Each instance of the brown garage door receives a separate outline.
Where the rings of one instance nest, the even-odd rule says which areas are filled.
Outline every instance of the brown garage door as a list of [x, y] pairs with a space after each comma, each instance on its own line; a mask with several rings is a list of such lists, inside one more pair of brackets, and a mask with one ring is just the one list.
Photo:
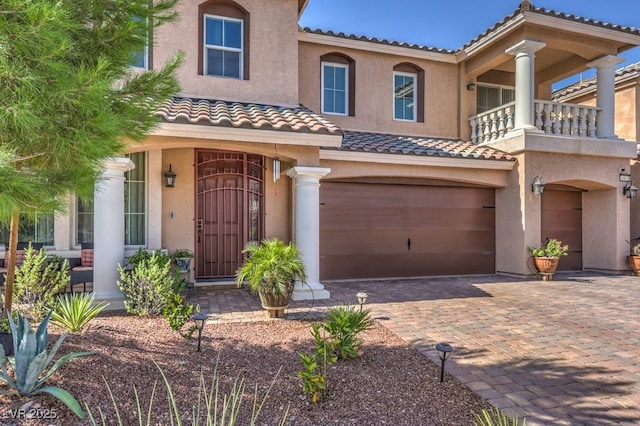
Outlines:
[[558, 266], [558, 270], [582, 270], [582, 193], [577, 191], [549, 190], [545, 188], [542, 198], [541, 213], [542, 211], [541, 224], [541, 243], [547, 238], [560, 240], [565, 244], [569, 245], [569, 254], [561, 258]]
[[321, 279], [371, 278], [486, 273], [495, 273], [495, 221], [494, 190], [483, 188], [323, 182], [321, 188], [321, 214], [320, 229]]

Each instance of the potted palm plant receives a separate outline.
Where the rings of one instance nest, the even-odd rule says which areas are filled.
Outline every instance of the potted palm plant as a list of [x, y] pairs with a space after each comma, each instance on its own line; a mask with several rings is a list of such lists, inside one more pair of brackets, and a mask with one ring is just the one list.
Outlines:
[[272, 318], [284, 318], [284, 310], [290, 303], [296, 279], [306, 283], [306, 270], [299, 249], [292, 243], [286, 243], [276, 238], [264, 239], [261, 243], [255, 242], [250, 242], [246, 244], [242, 252], [248, 256], [236, 272], [236, 282], [239, 287], [246, 281], [252, 292], [259, 294], [263, 308], [267, 310], [268, 316]]
[[539, 247], [533, 248], [529, 248], [529, 251], [533, 257], [535, 267], [543, 276], [543, 278], [551, 278], [552, 274], [556, 271], [559, 261], [559, 257], [568, 255], [569, 245], [562, 245], [562, 241], [555, 239], [547, 239], [545, 243]]

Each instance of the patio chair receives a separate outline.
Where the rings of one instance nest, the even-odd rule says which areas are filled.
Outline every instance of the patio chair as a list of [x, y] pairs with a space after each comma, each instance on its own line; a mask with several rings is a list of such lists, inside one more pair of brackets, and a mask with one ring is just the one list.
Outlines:
[[72, 293], [74, 285], [82, 283], [83, 292], [87, 292], [87, 283], [93, 283], [93, 272], [94, 256], [93, 243], [81, 243], [81, 254], [80, 259], [69, 259], [71, 270], [70, 285]]
[[[30, 243], [36, 252], [42, 249], [43, 243], [18, 242], [17, 246], [16, 255], [16, 267], [21, 266], [24, 261], [26, 249], [27, 249]], [[0, 285], [4, 285], [5, 275], [8, 272], [7, 265], [8, 260], [6, 258], [9, 249], [9, 245], [5, 243], [5, 259], [2, 259], [2, 265], [0, 268]]]

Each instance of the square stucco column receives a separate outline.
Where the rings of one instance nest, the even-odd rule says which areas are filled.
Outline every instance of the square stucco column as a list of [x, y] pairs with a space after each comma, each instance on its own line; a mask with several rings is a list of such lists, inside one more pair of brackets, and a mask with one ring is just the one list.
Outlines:
[[105, 301], [109, 303], [109, 309], [124, 309], [124, 297], [117, 285], [119, 276], [116, 265], [123, 263], [125, 254], [124, 227], [124, 173], [134, 168], [134, 164], [129, 158], [111, 158], [105, 162], [105, 169], [101, 179], [96, 186], [94, 201], [94, 288], [97, 302]]
[[330, 173], [330, 168], [308, 167], [298, 166], [288, 170], [287, 175], [295, 180], [295, 242], [300, 250], [307, 273], [307, 283], [296, 282], [293, 295], [293, 300], [329, 299], [330, 294], [319, 281], [319, 199], [320, 179]]

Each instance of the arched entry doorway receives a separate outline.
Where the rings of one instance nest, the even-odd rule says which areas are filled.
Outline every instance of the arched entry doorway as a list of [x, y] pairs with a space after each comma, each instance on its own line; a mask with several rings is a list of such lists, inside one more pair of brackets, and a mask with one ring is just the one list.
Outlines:
[[201, 280], [233, 277], [241, 261], [241, 251], [246, 241], [260, 241], [263, 237], [264, 197], [264, 157], [259, 155], [226, 151], [196, 150], [196, 256], [195, 260], [196, 266], [195, 278]]

